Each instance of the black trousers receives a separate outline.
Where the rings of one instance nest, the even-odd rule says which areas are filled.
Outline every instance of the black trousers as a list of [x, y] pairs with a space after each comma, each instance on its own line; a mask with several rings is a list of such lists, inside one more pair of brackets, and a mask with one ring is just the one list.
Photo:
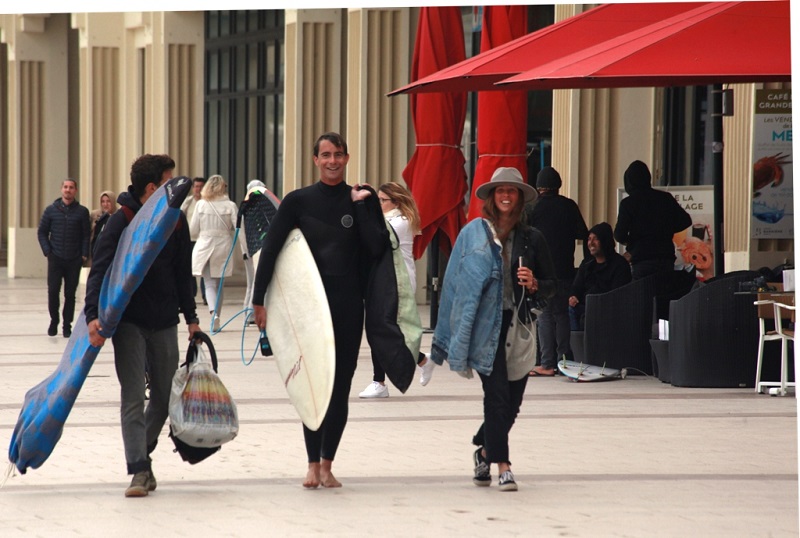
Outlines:
[[482, 382], [484, 394], [483, 406], [484, 410], [484, 421], [473, 439], [474, 444], [485, 447], [486, 452], [486, 460], [490, 463], [510, 463], [508, 438], [511, 429], [519, 412], [527, 383], [528, 375], [517, 381], [509, 381], [508, 377], [504, 344], [513, 312], [509, 310], [503, 312], [498, 348], [495, 357], [492, 373], [488, 376], [479, 373]]
[[54, 325], [59, 323], [59, 315], [61, 284], [64, 283], [64, 299], [63, 318], [64, 326], [71, 326], [74, 316], [76, 297], [76, 292], [79, 281], [83, 258], [79, 257], [71, 260], [66, 260], [51, 253], [48, 257], [48, 273], [47, 277], [48, 289], [48, 307], [51, 321]]

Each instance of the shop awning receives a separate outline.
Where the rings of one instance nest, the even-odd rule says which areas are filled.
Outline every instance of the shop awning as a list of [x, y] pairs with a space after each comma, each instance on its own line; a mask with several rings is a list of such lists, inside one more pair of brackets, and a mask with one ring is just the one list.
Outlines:
[[[789, 0], [777, 1], [713, 2], [697, 4], [695, 8], [540, 65], [528, 71], [501, 81], [497, 85], [499, 89], [541, 89], [681, 86], [747, 82], [779, 82], [791, 80], [791, 58]], [[613, 6], [623, 13], [628, 5], [620, 4]]]
[[596, 44], [690, 10], [699, 4], [685, 3], [658, 3], [610, 4], [602, 5], [493, 48], [452, 66], [430, 74], [390, 93], [389, 95], [422, 92], [454, 92], [492, 90], [496, 82], [521, 73], [564, 56], [581, 51]]

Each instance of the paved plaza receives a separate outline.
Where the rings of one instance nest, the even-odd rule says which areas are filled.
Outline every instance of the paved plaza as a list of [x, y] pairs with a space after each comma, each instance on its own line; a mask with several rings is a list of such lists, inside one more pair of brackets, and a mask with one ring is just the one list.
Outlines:
[[[480, 380], [466, 380], [444, 368], [437, 368], [427, 388], [415, 382], [404, 396], [392, 386], [388, 400], [359, 400], [357, 395], [372, 379], [368, 344], [364, 338], [350, 398], [350, 419], [333, 470], [345, 487], [307, 491], [300, 486], [307, 465], [300, 424], [279, 378], [274, 361], [257, 356], [248, 366], [242, 360], [242, 316], [213, 338], [220, 357], [220, 375], [238, 404], [241, 434], [210, 459], [192, 467], [180, 460], [165, 432], [153, 456], [158, 489], [146, 498], [125, 499], [123, 493], [128, 484], [119, 425], [119, 394], [110, 342], [103, 348], [81, 392], [53, 454], [40, 468], [9, 477], [0, 493], [0, 533], [1, 537], [322, 536], [554, 536], [571, 537], [731, 536], [798, 537], [797, 412], [796, 399], [757, 395], [750, 389], [680, 389], [643, 376], [603, 383], [577, 384], [562, 378], [530, 378], [520, 416], [511, 434], [511, 456], [520, 491], [500, 493], [495, 483], [488, 489], [472, 485], [471, 438], [483, 418]], [[0, 279], [0, 438], [5, 451], [26, 391], [50, 375], [60, 358], [67, 339], [46, 336], [48, 321], [45, 279], [7, 279], [4, 267]], [[244, 289], [235, 285], [226, 290], [223, 320], [238, 311]], [[244, 333], [247, 361], [258, 339], [252, 327]], [[208, 328], [209, 316], [200, 305], [202, 328]], [[431, 334], [424, 335], [423, 349], [429, 349]], [[426, 321], [428, 306], [419, 307]], [[80, 308], [85, 289], [78, 290]]]

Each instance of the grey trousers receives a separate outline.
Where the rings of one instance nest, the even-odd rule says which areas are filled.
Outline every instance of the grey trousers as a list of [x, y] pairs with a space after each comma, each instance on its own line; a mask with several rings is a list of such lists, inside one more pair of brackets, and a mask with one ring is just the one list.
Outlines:
[[[149, 454], [154, 450], [159, 436], [167, 418], [172, 379], [178, 366], [179, 356], [177, 337], [177, 326], [159, 330], [146, 329], [131, 323], [121, 322], [113, 338], [116, 373], [121, 387], [121, 402], [120, 413], [123, 441], [128, 475], [151, 469]], [[145, 410], [145, 371], [146, 367], [150, 377], [150, 400]]]

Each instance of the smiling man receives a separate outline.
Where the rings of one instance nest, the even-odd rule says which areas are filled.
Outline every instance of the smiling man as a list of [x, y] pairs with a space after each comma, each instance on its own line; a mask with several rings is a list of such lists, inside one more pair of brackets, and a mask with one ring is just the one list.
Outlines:
[[287, 194], [281, 203], [264, 240], [254, 286], [253, 301], [256, 324], [262, 331], [266, 326], [265, 293], [273, 275], [276, 259], [290, 231], [297, 227], [303, 232], [320, 273], [329, 305], [334, 330], [336, 371], [330, 405], [321, 426], [315, 432], [303, 425], [309, 468], [302, 486], [309, 488], [342, 486], [331, 472], [332, 463], [347, 421], [348, 399], [361, 341], [364, 316], [363, 286], [360, 277], [362, 265], [370, 258], [377, 258], [388, 243], [388, 235], [378, 203], [369, 190], [347, 185], [343, 180], [349, 157], [346, 143], [340, 134], [331, 132], [320, 136], [314, 146], [313, 161], [319, 173], [319, 182]]

